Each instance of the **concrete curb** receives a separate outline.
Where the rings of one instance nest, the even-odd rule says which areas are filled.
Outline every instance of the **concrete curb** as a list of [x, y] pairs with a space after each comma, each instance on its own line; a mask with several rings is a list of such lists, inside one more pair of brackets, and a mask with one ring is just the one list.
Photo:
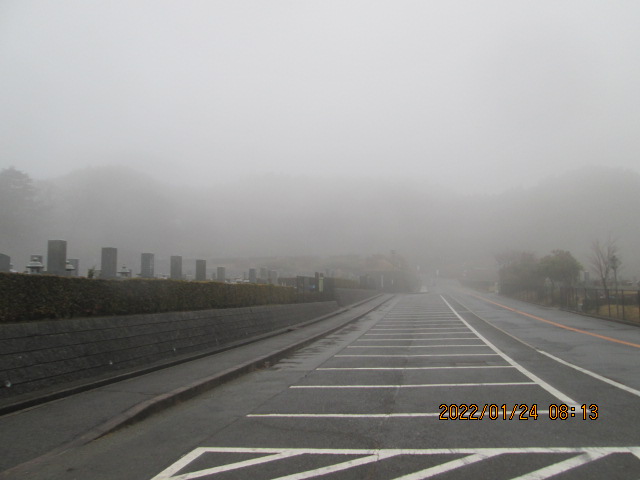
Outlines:
[[[361, 314], [348, 320], [337, 326], [332, 327], [304, 340], [289, 345], [281, 349], [231, 368], [212, 376], [201, 379], [186, 386], [181, 387], [143, 402], [133, 407], [95, 429], [104, 432], [94, 438], [103, 436], [125, 426], [131, 425], [165, 409], [192, 398], [217, 386], [275, 362], [289, 355], [295, 351], [324, 337], [365, 316], [394, 297], [389, 297]], [[285, 330], [298, 329], [344, 312], [381, 296], [378, 295], [335, 312]]]
[[[205, 378], [163, 394], [158, 395], [134, 406], [105, 422], [93, 428], [82, 435], [37, 457], [22, 463], [0, 473], [0, 479], [7, 478], [13, 478], [17, 475], [26, 473], [28, 468], [57, 456], [71, 449], [83, 446], [108, 434], [141, 421], [180, 403], [193, 398], [224, 383], [277, 361], [293, 352], [310, 344], [360, 319], [394, 298], [394, 294], [378, 302], [366, 311], [335, 326], [331, 327], [301, 341], [294, 342], [285, 347]], [[289, 331], [327, 319], [379, 298], [384, 294], [379, 294], [334, 312], [285, 330]]]

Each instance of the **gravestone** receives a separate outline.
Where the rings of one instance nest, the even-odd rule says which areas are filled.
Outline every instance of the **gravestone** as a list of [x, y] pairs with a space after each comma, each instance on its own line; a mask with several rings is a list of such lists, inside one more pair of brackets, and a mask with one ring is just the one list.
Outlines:
[[67, 272], [66, 268], [67, 242], [64, 240], [48, 240], [47, 267], [47, 273], [55, 275], [66, 276]]
[[176, 280], [182, 280], [182, 256], [170, 256], [170, 278]]
[[205, 281], [206, 279], [206, 260], [203, 260], [199, 259], [197, 260], [196, 261], [196, 269], [195, 280], [198, 281]]
[[154, 253], [141, 253], [141, 278], [154, 278]]
[[225, 282], [226, 280], [226, 271], [225, 267], [217, 267], [217, 280], [220, 282]]
[[41, 274], [44, 268], [43, 257], [42, 255], [30, 255], [30, 260], [26, 267], [29, 274]]
[[11, 268], [11, 264], [9, 255], [4, 254], [0, 254], [0, 272], [4, 272], [6, 273], [10, 272]]
[[78, 276], [80, 275], [79, 268], [79, 259], [68, 259], [68, 263], [72, 265], [74, 268], [74, 270], [68, 271], [68, 275], [73, 276]]
[[108, 279], [112, 279], [117, 277], [117, 248], [109, 247], [102, 248], [101, 263], [101, 267], [100, 278]]

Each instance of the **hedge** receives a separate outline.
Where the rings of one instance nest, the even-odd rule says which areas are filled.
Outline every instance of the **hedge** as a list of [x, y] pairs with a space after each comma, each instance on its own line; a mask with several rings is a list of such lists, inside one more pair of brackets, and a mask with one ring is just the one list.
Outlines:
[[227, 284], [216, 282], [191, 282], [175, 280], [144, 279], [107, 280], [41, 275], [31, 275], [11, 273], [0, 273], [0, 322], [7, 323], [44, 319], [67, 318], [79, 316], [101, 316], [199, 310], [221, 308], [246, 307], [256, 305], [296, 303], [300, 299], [293, 288], [269, 285], [243, 284]]

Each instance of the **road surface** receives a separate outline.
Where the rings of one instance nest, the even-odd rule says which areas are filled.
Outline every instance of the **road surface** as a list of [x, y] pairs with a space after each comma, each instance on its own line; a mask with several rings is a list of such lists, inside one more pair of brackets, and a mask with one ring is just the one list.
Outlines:
[[617, 479], [640, 478], [640, 361], [640, 328], [587, 317], [446, 286], [425, 294], [399, 295], [369, 315], [272, 366], [247, 375], [188, 402], [35, 467], [29, 474], [29, 479], [137, 479], [144, 480], [197, 479], [406, 479]]

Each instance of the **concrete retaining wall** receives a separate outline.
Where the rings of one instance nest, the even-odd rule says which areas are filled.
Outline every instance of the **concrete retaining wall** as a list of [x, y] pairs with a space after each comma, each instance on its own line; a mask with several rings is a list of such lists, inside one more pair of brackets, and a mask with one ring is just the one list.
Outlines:
[[123, 371], [160, 362], [167, 362], [190, 353], [205, 352], [229, 346], [310, 320], [338, 310], [338, 302], [324, 302], [185, 312], [92, 318], [82, 318], [0, 325], [0, 401], [23, 394], [93, 377], [113, 376]]

